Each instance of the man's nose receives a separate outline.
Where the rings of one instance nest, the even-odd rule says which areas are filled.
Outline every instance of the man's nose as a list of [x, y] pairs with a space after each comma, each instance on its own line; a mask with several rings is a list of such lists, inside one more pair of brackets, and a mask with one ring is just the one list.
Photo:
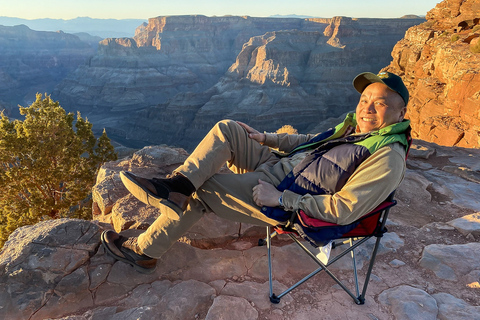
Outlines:
[[369, 113], [374, 113], [376, 112], [374, 102], [369, 102], [365, 107], [365, 111]]

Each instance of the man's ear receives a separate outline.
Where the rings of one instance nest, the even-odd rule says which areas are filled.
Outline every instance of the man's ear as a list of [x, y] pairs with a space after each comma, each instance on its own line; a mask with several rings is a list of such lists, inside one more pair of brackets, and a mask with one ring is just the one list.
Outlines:
[[399, 115], [399, 122], [403, 121], [407, 110], [406, 106], [404, 107], [402, 107]]

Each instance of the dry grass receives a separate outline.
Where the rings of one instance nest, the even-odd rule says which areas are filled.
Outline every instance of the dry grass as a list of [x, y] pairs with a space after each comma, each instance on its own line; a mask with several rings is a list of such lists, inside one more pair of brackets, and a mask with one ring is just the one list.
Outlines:
[[284, 126], [277, 130], [276, 133], [278, 134], [282, 133], [293, 134], [298, 134], [298, 131], [290, 125], [284, 125]]

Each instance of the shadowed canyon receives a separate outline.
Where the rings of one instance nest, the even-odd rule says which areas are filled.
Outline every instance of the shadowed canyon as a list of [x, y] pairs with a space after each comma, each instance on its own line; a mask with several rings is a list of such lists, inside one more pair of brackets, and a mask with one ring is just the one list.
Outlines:
[[98, 53], [58, 85], [53, 95], [64, 107], [79, 110], [98, 127], [105, 127], [112, 138], [131, 147], [153, 144], [164, 144], [180, 146], [190, 151], [216, 121], [227, 118], [243, 121], [263, 130], [275, 130], [287, 123], [304, 132], [311, 130], [323, 120], [339, 116], [355, 107], [357, 96], [351, 86], [351, 81], [355, 75], [365, 70], [379, 70], [391, 61], [390, 53], [395, 43], [402, 38], [407, 29], [424, 21], [423, 19], [355, 19], [343, 17], [328, 19], [286, 19], [239, 17], [175, 16], [153, 18], [137, 29], [135, 38], [105, 39], [100, 44]]

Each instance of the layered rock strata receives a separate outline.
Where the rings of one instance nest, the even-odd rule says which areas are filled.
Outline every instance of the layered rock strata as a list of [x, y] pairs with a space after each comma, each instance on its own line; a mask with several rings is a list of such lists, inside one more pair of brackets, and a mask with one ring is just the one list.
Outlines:
[[138, 28], [134, 39], [107, 39], [101, 42], [99, 53], [78, 69], [58, 87], [54, 96], [65, 106], [79, 109], [96, 125], [105, 128], [114, 139], [133, 146], [163, 143], [182, 146], [190, 150], [217, 120], [229, 118], [245, 121], [264, 130], [274, 130], [286, 123], [293, 125], [301, 132], [312, 128], [322, 119], [339, 115], [355, 106], [356, 95], [350, 83], [357, 73], [367, 70], [376, 72], [389, 63], [390, 50], [410, 26], [421, 23], [424, 19], [356, 19], [341, 17], [330, 19], [283, 19], [239, 17], [175, 16], [153, 18]]
[[[93, 55], [96, 49], [87, 42], [81, 40], [77, 36], [61, 32], [46, 32], [34, 31], [23, 25], [11, 27], [0, 26], [0, 111], [4, 107], [14, 115], [18, 114], [17, 104], [27, 106], [34, 101], [36, 93], [51, 93], [56, 85], [64, 79], [68, 74], [76, 69], [79, 65], [83, 64], [88, 57]], [[84, 35], [83, 40], [91, 39]]]
[[414, 137], [448, 146], [459, 146], [473, 148], [480, 148], [480, 50], [475, 51], [480, 35], [480, 0], [448, 0], [440, 3], [426, 15], [427, 22], [411, 28], [407, 31], [404, 38], [394, 48], [392, 52], [393, 62], [385, 69], [402, 75], [408, 86], [412, 96], [408, 113], [412, 123]]

